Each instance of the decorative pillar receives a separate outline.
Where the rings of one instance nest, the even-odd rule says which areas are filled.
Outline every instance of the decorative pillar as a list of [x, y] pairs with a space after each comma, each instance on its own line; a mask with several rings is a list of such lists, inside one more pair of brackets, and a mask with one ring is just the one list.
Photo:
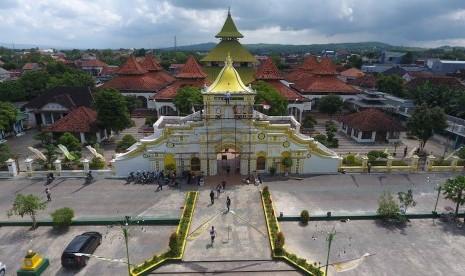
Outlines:
[[413, 155], [411, 161], [411, 170], [412, 172], [416, 172], [418, 169], [418, 165], [419, 157], [417, 155]]
[[24, 161], [26, 168], [27, 176], [30, 177], [32, 176], [33, 168], [32, 166], [33, 160], [34, 159], [28, 158]]
[[10, 176], [14, 177], [18, 175], [17, 170], [17, 168], [15, 160], [14, 160], [10, 158], [6, 161], [8, 169]]
[[55, 167], [56, 174], [59, 176], [61, 175], [62, 166], [61, 161], [62, 160], [58, 160], [58, 159], [53, 162], [53, 163]]
[[390, 172], [391, 172], [392, 168], [392, 165], [394, 157], [390, 155], [386, 158], [388, 159], [387, 162], [387, 171]]
[[362, 157], [362, 166], [363, 172], [367, 172], [368, 162], [369, 159], [366, 155]]
[[425, 171], [432, 171], [432, 170], [434, 163], [435, 158], [434, 155], [430, 154], [431, 155], [427, 156], [426, 161]]
[[85, 144], [86, 143], [85, 134], [82, 132], [80, 132], [80, 139], [82, 144]]
[[102, 139], [101, 136], [100, 131], [97, 131], [96, 134], [96, 138], [98, 143], [100, 143]]
[[23, 260], [23, 264], [19, 270], [18, 270], [16, 275], [20, 276], [33, 275], [40, 275], [46, 270], [49, 265], [49, 261], [50, 260], [41, 258], [38, 253], [31, 250], [28, 250]]
[[116, 161], [117, 160], [113, 159], [110, 161], [110, 165], [112, 173], [115, 174], [115, 165]]
[[452, 171], [456, 171], [457, 169], [457, 165], [458, 161], [460, 158], [458, 156], [454, 155], [451, 157], [452, 159], [451, 163]]
[[84, 167], [84, 171], [87, 172], [89, 171], [89, 161], [88, 159], [84, 159], [83, 161], [82, 159], [83, 167]]

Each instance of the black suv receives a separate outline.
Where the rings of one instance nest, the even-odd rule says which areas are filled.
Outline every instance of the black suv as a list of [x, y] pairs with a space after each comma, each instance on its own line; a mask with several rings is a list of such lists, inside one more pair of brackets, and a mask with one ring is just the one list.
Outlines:
[[73, 253], [81, 253], [92, 254], [95, 250], [101, 243], [102, 239], [102, 235], [98, 232], [86, 232], [77, 236], [71, 241], [62, 254], [61, 259], [62, 266], [67, 267], [82, 267], [86, 266], [88, 261], [89, 257], [85, 256], [77, 256]]

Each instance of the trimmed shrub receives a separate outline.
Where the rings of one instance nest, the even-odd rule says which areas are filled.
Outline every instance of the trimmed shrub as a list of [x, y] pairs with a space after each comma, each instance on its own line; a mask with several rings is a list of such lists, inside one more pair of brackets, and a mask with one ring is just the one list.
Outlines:
[[169, 247], [172, 252], [177, 254], [179, 251], [179, 240], [177, 232], [173, 232], [170, 236], [169, 243]]
[[284, 235], [281, 231], [277, 233], [277, 236], [275, 246], [277, 248], [281, 248], [281, 250], [284, 246], [285, 242], [285, 237]]
[[301, 214], [300, 215], [300, 220], [303, 224], [307, 225], [310, 218], [308, 210], [302, 210]]
[[153, 116], [149, 117], [147, 117], [145, 121], [145, 124], [149, 126], [150, 127], [152, 127], [155, 122], [156, 122], [157, 118]]
[[271, 175], [274, 175], [276, 172], [276, 167], [273, 166], [269, 168], [269, 171]]
[[115, 151], [119, 152], [123, 152], [124, 151], [138, 141], [131, 135], [127, 134], [122, 138], [122, 140], [117, 143]]
[[435, 160], [433, 164], [433, 165], [438, 166], [450, 166], [451, 164], [451, 160], [438, 159], [440, 160]]
[[343, 164], [349, 166], [360, 166], [362, 165], [362, 161], [357, 158], [354, 154], [348, 154], [347, 156], [343, 158]]
[[400, 160], [393, 160], [392, 162], [392, 166], [408, 166], [408, 163], [404, 161]]
[[53, 227], [56, 229], [64, 229], [68, 228], [71, 224], [74, 216], [74, 210], [69, 207], [66, 207], [55, 210], [53, 213], [51, 213], [53, 223]]
[[105, 161], [104, 161], [99, 158], [95, 157], [89, 162], [89, 168], [92, 170], [97, 170], [104, 169], [105, 165]]
[[370, 161], [372, 161], [376, 160], [376, 159], [381, 157], [382, 158], [387, 158], [388, 156], [388, 154], [383, 151], [375, 150], [373, 150], [368, 152], [367, 157], [368, 157]]

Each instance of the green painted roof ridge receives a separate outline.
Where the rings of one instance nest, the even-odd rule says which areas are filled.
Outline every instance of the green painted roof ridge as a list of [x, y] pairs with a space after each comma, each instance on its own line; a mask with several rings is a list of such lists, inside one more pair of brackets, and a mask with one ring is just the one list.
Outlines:
[[228, 10], [228, 15], [224, 24], [221, 30], [215, 37], [218, 38], [242, 38], [244, 37], [237, 29], [229, 11]]

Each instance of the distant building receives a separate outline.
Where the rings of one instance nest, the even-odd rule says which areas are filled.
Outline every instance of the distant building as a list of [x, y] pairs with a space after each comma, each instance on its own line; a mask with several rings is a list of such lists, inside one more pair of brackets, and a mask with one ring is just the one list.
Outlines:
[[26, 63], [22, 68], [22, 74], [24, 74], [28, 72], [38, 70], [40, 69], [40, 65], [37, 63]]
[[403, 59], [406, 54], [407, 53], [393, 52], [389, 52], [385, 51], [378, 56], [378, 61], [382, 64], [401, 64]]
[[428, 60], [427, 62], [427, 66], [433, 73], [438, 74], [456, 73], [457, 71], [465, 69], [465, 61], [442, 60]]

